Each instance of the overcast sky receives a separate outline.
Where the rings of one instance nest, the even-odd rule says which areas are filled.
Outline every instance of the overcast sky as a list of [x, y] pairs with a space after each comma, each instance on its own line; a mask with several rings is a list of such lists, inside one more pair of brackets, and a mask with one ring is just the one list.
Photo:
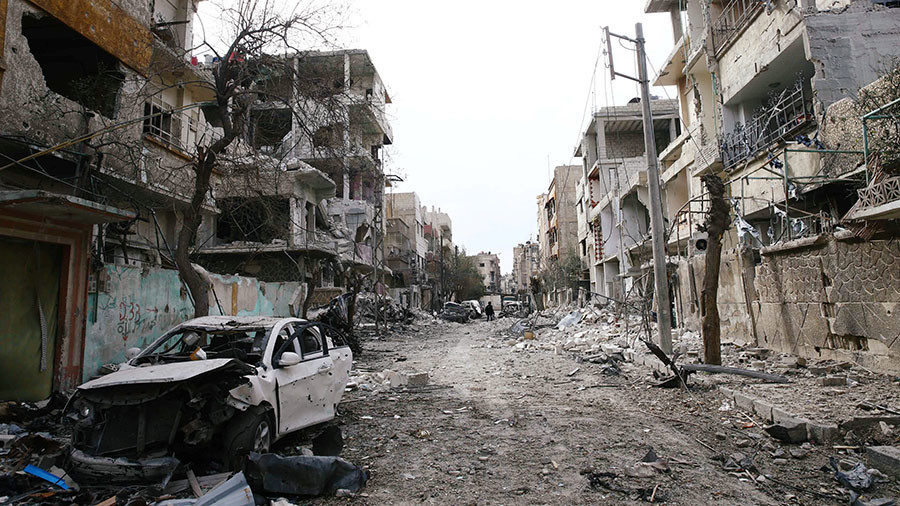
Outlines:
[[[617, 78], [612, 94], [602, 59], [598, 68], [594, 97], [590, 94], [594, 65], [602, 39], [602, 27], [608, 25], [616, 34], [633, 35], [635, 22], [643, 22], [652, 67], [658, 69], [674, 45], [668, 14], [643, 14], [644, 0], [613, 0], [533, 2], [493, 0], [441, 2], [414, 0], [359, 0], [354, 3], [357, 19], [347, 42], [368, 50], [393, 99], [392, 120], [394, 131], [392, 168], [407, 178], [395, 191], [415, 191], [425, 205], [439, 207], [452, 216], [454, 241], [472, 253], [491, 251], [500, 254], [503, 273], [512, 271], [512, 247], [537, 235], [536, 195], [547, 190], [549, 166], [581, 162], [572, 158], [587, 107], [602, 106], [613, 97], [617, 106], [637, 95], [636, 85]], [[620, 46], [613, 49], [618, 72], [634, 70], [634, 55]]]
[[[351, 5], [350, 28], [340, 37], [343, 46], [368, 50], [394, 102], [389, 111], [395, 136], [386, 170], [406, 178], [393, 191], [416, 191], [424, 205], [439, 207], [452, 216], [454, 242], [471, 253], [490, 251], [499, 254], [504, 274], [512, 270], [512, 247], [537, 236], [536, 196], [548, 189], [548, 167], [581, 162], [571, 156], [593, 107], [623, 104], [638, 94], [635, 83], [619, 78], [610, 85], [602, 54], [591, 86], [605, 25], [618, 34], [633, 36], [635, 22], [643, 22], [652, 69], [659, 68], [674, 46], [668, 14], [644, 15], [645, 0], [557, 0], [549, 2], [501, 0], [460, 0], [449, 2], [422, 0], [343, 0]], [[634, 52], [615, 44], [616, 71], [635, 74]], [[208, 30], [215, 30], [214, 2], [202, 2], [199, 14]]]

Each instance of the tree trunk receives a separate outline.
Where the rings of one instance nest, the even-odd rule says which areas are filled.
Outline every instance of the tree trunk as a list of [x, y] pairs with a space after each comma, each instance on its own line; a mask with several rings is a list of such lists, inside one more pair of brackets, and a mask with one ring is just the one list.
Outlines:
[[174, 259], [181, 279], [187, 286], [191, 294], [194, 305], [194, 317], [200, 317], [209, 315], [209, 285], [207, 281], [192, 265], [190, 259], [191, 250], [195, 243], [202, 218], [201, 210], [210, 189], [210, 179], [215, 162], [215, 155], [208, 151], [201, 151], [194, 165], [194, 170], [196, 175], [191, 201], [182, 213], [183, 218], [174, 255]]
[[724, 198], [725, 189], [723, 181], [717, 175], [707, 174], [702, 177], [703, 182], [709, 191], [711, 203], [706, 225], [706, 231], [708, 236], [703, 283], [701, 291], [701, 313], [702, 321], [701, 328], [704, 350], [704, 362], [708, 364], [721, 365], [721, 338], [720, 319], [717, 305], [717, 301], [721, 256], [721, 239], [728, 225], [730, 209]]

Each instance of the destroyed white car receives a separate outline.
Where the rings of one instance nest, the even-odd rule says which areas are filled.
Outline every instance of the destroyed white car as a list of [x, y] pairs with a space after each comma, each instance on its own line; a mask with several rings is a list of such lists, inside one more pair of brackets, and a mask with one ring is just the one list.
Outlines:
[[294, 318], [213, 316], [190, 320], [173, 328], [121, 365], [118, 371], [80, 385], [66, 408], [66, 418], [74, 424], [70, 472], [81, 477], [122, 481], [165, 478], [182, 460], [220, 458], [227, 466], [238, 467], [249, 452], [267, 453], [272, 442], [289, 433], [333, 419], [348, 379], [353, 355], [338, 331], [326, 325]]

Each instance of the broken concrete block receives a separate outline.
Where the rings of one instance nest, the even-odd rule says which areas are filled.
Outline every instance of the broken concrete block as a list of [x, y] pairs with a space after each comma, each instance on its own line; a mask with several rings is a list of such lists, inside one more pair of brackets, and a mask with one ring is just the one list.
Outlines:
[[846, 386], [847, 382], [846, 376], [827, 376], [819, 379], [822, 386]]
[[866, 448], [869, 465], [890, 476], [900, 479], [900, 448], [893, 446], [870, 446]]
[[385, 369], [382, 373], [384, 376], [386, 381], [390, 386], [392, 388], [396, 388], [401, 387], [407, 385], [408, 381], [405, 376], [393, 370]]
[[421, 387], [426, 386], [429, 380], [429, 376], [427, 372], [417, 372], [406, 374], [407, 382], [410, 387]]
[[807, 363], [806, 359], [801, 357], [791, 356], [781, 357], [781, 365], [790, 368], [797, 368], [806, 367]]
[[773, 406], [768, 403], [758, 399], [755, 399], [753, 406], [753, 412], [757, 415], [766, 420], [771, 422], [773, 419]]
[[754, 413], [754, 405], [755, 399], [747, 395], [736, 391], [734, 394], [734, 398], [736, 406], [740, 409], [749, 413]]
[[900, 422], [900, 416], [857, 416], [845, 421], [840, 424], [841, 429], [845, 431], [852, 431], [858, 434], [863, 434], [868, 431], [876, 429], [880, 431], [880, 423], [883, 422], [889, 425], [897, 426]]
[[773, 415], [772, 419], [774, 424], [781, 424], [787, 422], [792, 423], [796, 421], [798, 417], [793, 413], [789, 412], [777, 407], [773, 407], [772, 413]]
[[827, 424], [811, 422], [807, 422], [807, 431], [809, 440], [816, 443], [823, 444], [831, 443], [840, 439], [841, 434], [840, 430], [836, 424]]
[[755, 360], [751, 362], [751, 367], [754, 369], [761, 370], [765, 370], [766, 366], [766, 362], [762, 360]]
[[793, 422], [787, 421], [769, 426], [763, 429], [777, 440], [787, 443], [802, 443], [808, 441], [807, 426], [806, 421], [794, 420]]

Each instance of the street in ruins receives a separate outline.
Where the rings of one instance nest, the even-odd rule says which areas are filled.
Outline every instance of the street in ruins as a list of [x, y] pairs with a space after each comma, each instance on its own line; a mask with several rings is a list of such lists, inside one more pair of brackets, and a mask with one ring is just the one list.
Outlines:
[[897, 506], [900, 489], [900, 0], [569, 0], [564, 2], [307, 0], [0, 0], [0, 504], [123, 506], [289, 506], [303, 504], [752, 504]]

